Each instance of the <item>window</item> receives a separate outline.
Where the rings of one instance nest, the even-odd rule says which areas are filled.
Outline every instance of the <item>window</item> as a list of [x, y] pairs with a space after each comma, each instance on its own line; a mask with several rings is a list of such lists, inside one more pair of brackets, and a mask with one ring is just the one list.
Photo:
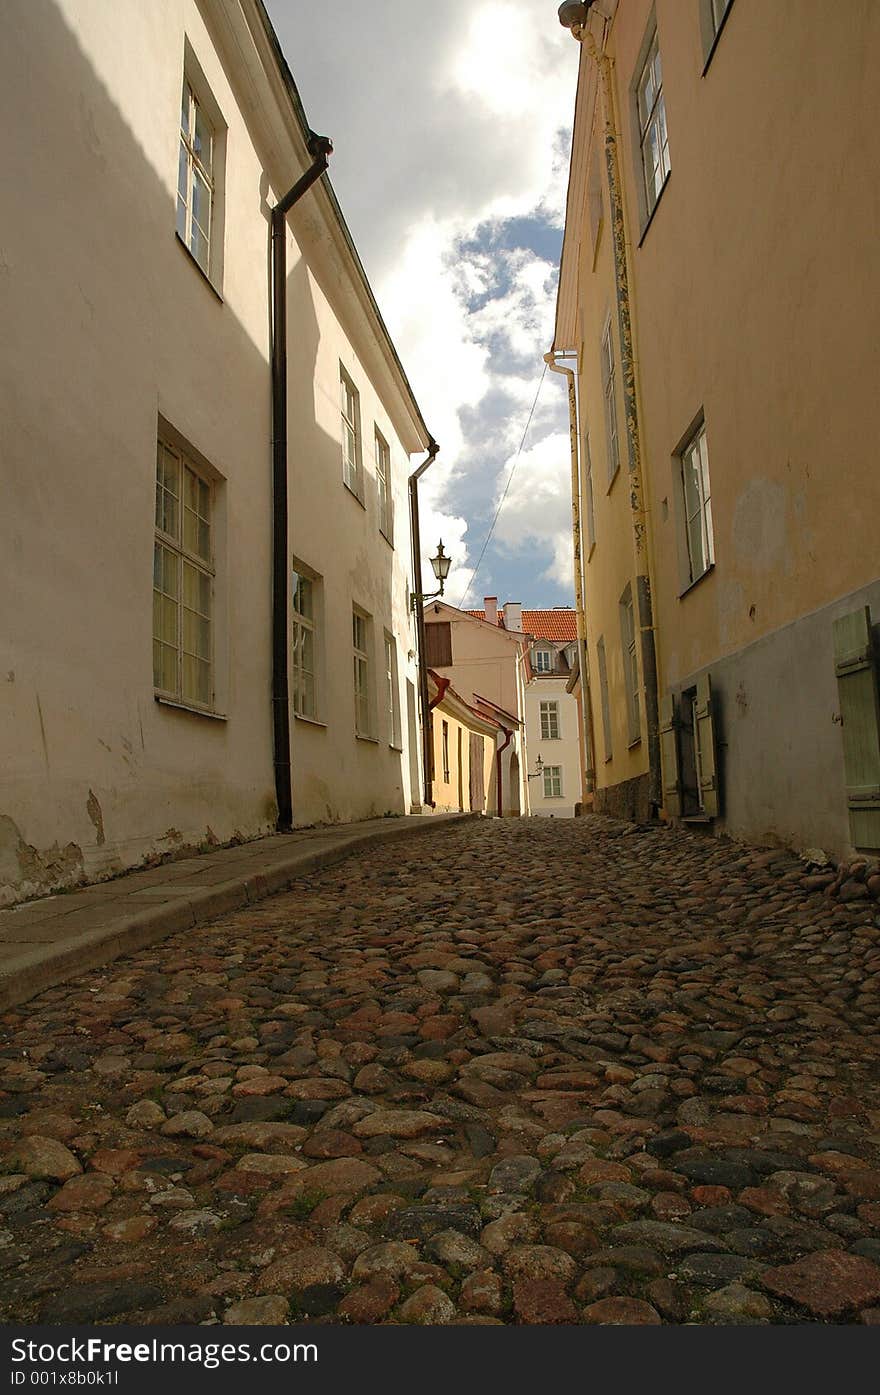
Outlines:
[[533, 652], [534, 666], [535, 673], [548, 673], [552, 672], [552, 655], [550, 651], [545, 649], [537, 649]]
[[592, 467], [589, 435], [587, 431], [584, 440], [584, 458], [585, 462], [584, 481], [585, 508], [588, 545], [588, 556], [596, 541]]
[[615, 381], [616, 377], [613, 339], [610, 318], [608, 319], [602, 339], [601, 352], [603, 394], [605, 410], [607, 453], [607, 474], [609, 485], [619, 470], [619, 449]]
[[213, 706], [213, 628], [212, 624], [214, 571], [212, 530], [213, 496], [212, 486], [182, 451], [159, 437], [157, 449], [153, 591], [153, 662], [154, 684], [157, 693], [207, 709]]
[[450, 780], [449, 737], [449, 729], [447, 720], [442, 720], [442, 753], [443, 781], [448, 784]]
[[425, 624], [425, 663], [429, 668], [447, 667], [452, 664], [451, 628], [451, 622], [434, 622]]
[[549, 766], [543, 767], [543, 777], [544, 797], [549, 799], [562, 797], [562, 767], [557, 765]]
[[540, 724], [542, 740], [555, 740], [560, 738], [559, 719], [559, 701], [541, 701], [540, 706]]
[[398, 682], [397, 649], [394, 637], [386, 631], [384, 636], [385, 654], [386, 703], [389, 737], [389, 744], [397, 749], [401, 747], [400, 713]]
[[631, 587], [628, 585], [620, 601], [620, 617], [623, 660], [627, 705], [628, 738], [630, 744], [634, 744], [640, 737], [639, 685], [636, 649], [636, 631], [633, 601]]
[[317, 689], [316, 580], [295, 571], [293, 575], [294, 583], [292, 609], [293, 636], [292, 655], [292, 700], [294, 712], [301, 717], [317, 718]]
[[341, 415], [343, 463], [343, 475], [344, 483], [359, 500], [363, 500], [360, 429], [360, 413], [359, 394], [345, 370], [340, 363]]
[[393, 539], [393, 518], [390, 488], [390, 448], [379, 431], [375, 428], [375, 456], [377, 484], [379, 529], [390, 543]]
[[612, 759], [612, 737], [606, 655], [604, 637], [600, 637], [597, 643], [597, 649], [601, 702], [603, 733], [606, 763]]
[[354, 608], [352, 617], [353, 667], [355, 702], [355, 729], [357, 736], [372, 737], [370, 689], [369, 631], [370, 627], [369, 617]]
[[201, 104], [196, 98], [189, 81], [184, 79], [181, 108], [177, 213], [177, 232], [204, 272], [209, 273], [214, 202], [215, 131]]
[[656, 32], [653, 36], [637, 87], [638, 118], [645, 191], [648, 215], [652, 212], [670, 171], [669, 149], [660, 57]]
[[687, 548], [688, 572], [688, 583], [692, 584], [707, 572], [714, 564], [714, 544], [707, 444], [705, 424], [701, 423], [696, 433], [680, 453], [683, 510]]

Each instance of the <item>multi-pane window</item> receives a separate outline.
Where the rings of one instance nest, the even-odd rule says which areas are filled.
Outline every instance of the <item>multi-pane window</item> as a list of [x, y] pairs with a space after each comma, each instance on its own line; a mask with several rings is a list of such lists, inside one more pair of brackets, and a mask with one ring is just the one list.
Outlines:
[[443, 781], [448, 784], [450, 780], [449, 738], [449, 728], [447, 720], [442, 720], [442, 751]]
[[657, 36], [655, 32], [637, 87], [637, 101], [643, 170], [648, 213], [653, 209], [670, 171], [670, 163], [665, 105], [662, 84], [661, 64]]
[[584, 482], [585, 507], [588, 547], [591, 551], [596, 541], [594, 502], [593, 488], [592, 469], [589, 434], [587, 433], [584, 439], [585, 443], [584, 454], [585, 463]]
[[214, 192], [214, 160], [215, 132], [190, 84], [184, 79], [181, 108], [177, 216], [177, 232], [207, 275], [209, 270]]
[[540, 701], [540, 724], [542, 740], [555, 740], [560, 738], [559, 717], [559, 701]]
[[544, 797], [548, 799], [562, 797], [562, 767], [558, 765], [544, 765], [543, 770], [543, 777]]
[[315, 718], [317, 714], [317, 644], [316, 621], [316, 583], [310, 578], [295, 572], [292, 611], [293, 636], [292, 657], [292, 697], [294, 713], [301, 716]]
[[352, 617], [353, 669], [355, 702], [355, 731], [358, 736], [372, 737], [371, 722], [369, 640], [369, 622], [367, 617], [357, 610], [353, 610]]
[[607, 471], [609, 483], [613, 479], [619, 469], [619, 449], [616, 395], [616, 370], [611, 322], [609, 318], [602, 337], [601, 351], [602, 381], [605, 413], [607, 452]]
[[640, 735], [639, 689], [634, 607], [631, 589], [628, 585], [620, 602], [621, 637], [627, 706], [628, 739], [630, 743], [637, 741]]
[[362, 498], [361, 470], [360, 413], [359, 395], [345, 369], [340, 364], [341, 415], [343, 466], [343, 478], [346, 485], [358, 498]]
[[213, 592], [212, 487], [180, 450], [159, 438], [157, 449], [153, 591], [153, 665], [155, 689], [161, 694], [209, 709], [213, 703], [213, 641], [212, 626]]
[[552, 670], [552, 655], [551, 651], [544, 649], [536, 649], [533, 654], [533, 658], [534, 662], [533, 666], [536, 673], [550, 673]]
[[600, 637], [597, 643], [597, 649], [601, 705], [605, 758], [606, 762], [612, 759], [612, 734], [606, 653], [604, 637]]
[[378, 520], [380, 530], [390, 543], [392, 540], [392, 505], [390, 489], [390, 448], [377, 428], [375, 434], [375, 454], [378, 506]]
[[714, 544], [706, 431], [704, 423], [681, 453], [682, 489], [690, 583], [698, 580], [714, 563]]
[[400, 713], [398, 682], [397, 651], [395, 638], [386, 631], [384, 638], [385, 648], [386, 710], [387, 714], [390, 746], [399, 748], [401, 744]]

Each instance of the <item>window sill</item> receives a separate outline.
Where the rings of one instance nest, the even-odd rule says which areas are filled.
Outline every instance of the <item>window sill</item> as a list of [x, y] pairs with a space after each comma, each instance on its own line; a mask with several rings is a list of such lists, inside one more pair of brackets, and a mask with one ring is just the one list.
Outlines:
[[394, 550], [395, 545], [394, 544], [393, 538], [380, 527], [379, 530], [380, 534], [391, 549]]
[[359, 741], [376, 746], [380, 745], [379, 739], [356, 731], [355, 736], [356, 740]]
[[606, 488], [606, 496], [609, 495], [616, 481], [620, 474], [620, 466], [619, 463], [608, 481]]
[[538, 739], [543, 743], [548, 740], [553, 741], [558, 741], [562, 739], [558, 734], [557, 736], [543, 736]]
[[393, 742], [389, 742], [389, 749], [394, 752], [398, 754], [403, 754], [404, 748], [400, 744]]
[[671, 179], [671, 171], [666, 177], [654, 203], [647, 217], [641, 232], [637, 246], [641, 248], [652, 224], [658, 208]]
[[351, 497], [355, 499], [362, 509], [366, 512], [366, 506], [363, 497], [349, 485], [347, 481], [343, 478], [343, 483], [344, 487]]
[[225, 723], [229, 720], [227, 715], [155, 693], [153, 698], [157, 704], [211, 720]]
[[195, 268], [219, 302], [224, 303], [223, 296], [208, 274], [197, 260], [177, 230], [175, 230], [175, 236], [179, 246], [180, 246], [190, 262]]
[[682, 822], [692, 824], [709, 824], [713, 821], [712, 817], [703, 813], [698, 814], [691, 814], [682, 816]]
[[686, 585], [682, 591], [680, 591], [678, 599], [681, 600], [692, 591], [706, 578], [714, 572], [715, 565], [713, 562], [708, 568], [695, 579]]
[[596, 542], [595, 540], [589, 544], [586, 556], [586, 561], [588, 565], [591, 561], [596, 548]]
[[640, 747], [642, 739], [639, 735], [638, 737], [628, 743], [627, 749], [631, 751], [636, 749]]
[[604, 762], [606, 766], [610, 764], [613, 760], [613, 753], [605, 755]]
[[304, 724], [325, 730], [327, 729], [327, 723], [313, 717], [307, 715], [294, 712], [295, 721], [304, 723]]

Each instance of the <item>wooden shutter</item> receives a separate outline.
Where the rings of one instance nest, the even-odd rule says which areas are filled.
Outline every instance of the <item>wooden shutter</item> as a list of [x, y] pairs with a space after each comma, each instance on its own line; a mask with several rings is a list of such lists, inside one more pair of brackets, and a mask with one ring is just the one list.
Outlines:
[[430, 668], [447, 667], [452, 665], [451, 622], [433, 622], [425, 625], [426, 654], [425, 659], [426, 665]]
[[719, 810], [716, 747], [710, 676], [706, 674], [697, 679], [697, 692], [694, 713], [695, 738], [697, 750], [700, 803], [705, 814], [711, 818], [717, 817]]
[[670, 817], [681, 817], [682, 809], [682, 799], [679, 762], [678, 737], [678, 718], [675, 699], [671, 693], [661, 697], [659, 707], [663, 787], [663, 804]]
[[835, 662], [841, 712], [846, 785], [852, 843], [856, 848], [871, 849], [880, 848], [880, 696], [878, 690], [876, 659], [871, 633], [870, 612], [867, 606], [835, 621], [833, 627]]

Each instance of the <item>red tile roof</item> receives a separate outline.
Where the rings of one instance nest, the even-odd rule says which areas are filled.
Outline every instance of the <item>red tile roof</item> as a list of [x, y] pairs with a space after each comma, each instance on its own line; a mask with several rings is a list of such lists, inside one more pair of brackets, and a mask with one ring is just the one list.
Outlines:
[[[524, 632], [544, 640], [563, 643], [573, 641], [577, 638], [576, 615], [574, 609], [566, 608], [544, 610], [522, 610], [522, 627]], [[485, 621], [485, 611], [473, 609], [466, 612], [475, 617]], [[498, 615], [499, 627], [503, 627], [503, 614], [499, 606]]]

